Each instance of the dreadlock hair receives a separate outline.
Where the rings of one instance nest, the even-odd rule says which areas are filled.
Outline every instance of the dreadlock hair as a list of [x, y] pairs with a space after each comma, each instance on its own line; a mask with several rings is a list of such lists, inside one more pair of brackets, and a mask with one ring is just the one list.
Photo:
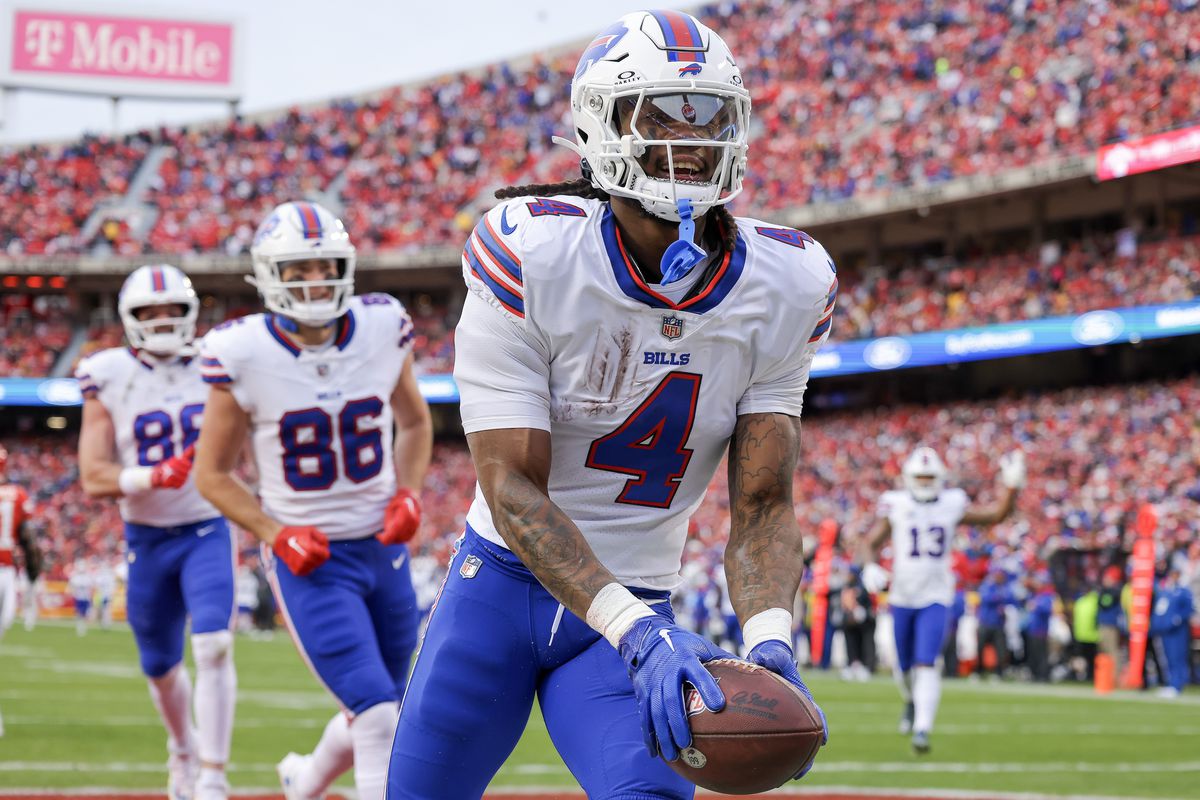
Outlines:
[[[561, 195], [606, 201], [612, 200], [610, 194], [595, 186], [588, 177], [581, 177], [573, 180], [542, 184], [529, 184], [499, 188], [494, 193], [495, 198], [500, 200], [526, 196], [548, 196]], [[736, 248], [737, 226], [733, 216], [724, 204], [713, 208], [712, 212], [721, 238], [720, 243], [726, 252], [731, 252]]]

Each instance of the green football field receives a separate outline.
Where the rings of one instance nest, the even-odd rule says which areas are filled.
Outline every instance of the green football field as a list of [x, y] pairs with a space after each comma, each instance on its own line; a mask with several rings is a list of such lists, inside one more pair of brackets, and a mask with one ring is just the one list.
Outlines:
[[[942, 798], [952, 789], [977, 798], [991, 793], [1156, 798], [1200, 798], [1200, 694], [1194, 692], [1174, 701], [1124, 692], [1098, 699], [1088, 688], [951, 683], [945, 692], [931, 755], [917, 760], [894, 729], [900, 704], [889, 679], [852, 684], [810, 672], [810, 685], [829, 716], [832, 739], [801, 788], [900, 790], [911, 795], [925, 789]], [[42, 623], [31, 633], [16, 625], [0, 644], [0, 707], [7, 733], [0, 740], [0, 795], [18, 790], [161, 789], [165, 784], [165, 739], [137, 667], [133, 641], [127, 629], [93, 630], [81, 639], [66, 625]], [[302, 665], [285, 633], [265, 642], [239, 636], [236, 653], [240, 684], [231, 779], [236, 790], [269, 790], [275, 786], [274, 763], [288, 750], [308, 752], [336, 707]], [[498, 790], [578, 788], [553, 749], [536, 715], [517, 749], [493, 783]]]

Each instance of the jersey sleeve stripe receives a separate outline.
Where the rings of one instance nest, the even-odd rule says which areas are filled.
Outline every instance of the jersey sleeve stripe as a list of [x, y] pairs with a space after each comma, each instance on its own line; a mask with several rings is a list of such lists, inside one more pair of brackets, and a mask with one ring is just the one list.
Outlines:
[[504, 286], [476, 255], [470, 242], [462, 254], [469, 264], [474, 275], [485, 284], [486, 284], [498, 301], [508, 310], [519, 317], [524, 319], [524, 302], [522, 297]]
[[487, 245], [481, 236], [475, 234], [469, 240], [480, 260], [485, 258], [495, 266], [502, 275], [507, 284], [515, 291], [520, 291], [523, 287], [519, 269], [517, 269], [517, 275], [514, 276], [512, 264], [506, 264], [504, 259], [497, 255], [496, 251]]
[[231, 383], [232, 379], [228, 375], [216, 374], [202, 374], [202, 380], [206, 383], [212, 384], [227, 383]]
[[832, 313], [817, 324], [809, 340], [810, 343], [817, 341], [831, 326]]
[[838, 281], [836, 277], [831, 286], [827, 296], [825, 310], [827, 312], [831, 310], [835, 304], [838, 291]]
[[521, 267], [521, 260], [505, 245], [503, 241], [495, 232], [486, 216], [485, 216], [480, 224], [476, 226], [475, 232], [481, 242], [498, 265], [520, 286], [523, 282]]
[[201, 360], [201, 365], [207, 367], [224, 367], [218, 358], [210, 356], [203, 356]]
[[84, 397], [95, 397], [101, 389], [93, 384], [88, 384], [86, 385], [82, 385], [78, 388]]

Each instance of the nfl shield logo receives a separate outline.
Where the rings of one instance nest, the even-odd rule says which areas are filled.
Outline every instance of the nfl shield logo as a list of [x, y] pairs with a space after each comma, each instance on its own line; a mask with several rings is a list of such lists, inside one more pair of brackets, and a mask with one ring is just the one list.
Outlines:
[[328, 363], [316, 363], [316, 371], [318, 376], [322, 378], [328, 377], [330, 370]]
[[663, 316], [662, 321], [661, 334], [669, 340], [674, 340], [680, 338], [683, 332], [684, 320], [676, 316]]
[[463, 564], [460, 568], [460, 575], [465, 579], [470, 579], [475, 577], [482, 565], [481, 559], [473, 555], [469, 555], [465, 560]]

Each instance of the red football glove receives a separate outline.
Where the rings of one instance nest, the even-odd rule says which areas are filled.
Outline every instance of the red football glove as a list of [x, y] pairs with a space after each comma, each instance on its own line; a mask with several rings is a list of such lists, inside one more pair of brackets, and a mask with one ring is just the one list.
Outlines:
[[275, 555], [283, 561], [296, 576], [301, 577], [306, 576], [328, 560], [330, 553], [327, 537], [317, 528], [312, 526], [288, 526], [280, 530], [275, 539], [272, 548]]
[[421, 505], [418, 496], [408, 488], [400, 488], [390, 502], [385, 512], [384, 530], [375, 537], [385, 545], [406, 543], [411, 540], [417, 531], [421, 520]]
[[182, 487], [186, 482], [193, 464], [195, 449], [193, 444], [187, 448], [182, 454], [163, 461], [153, 467], [150, 476], [151, 488], [160, 488], [177, 489]]

